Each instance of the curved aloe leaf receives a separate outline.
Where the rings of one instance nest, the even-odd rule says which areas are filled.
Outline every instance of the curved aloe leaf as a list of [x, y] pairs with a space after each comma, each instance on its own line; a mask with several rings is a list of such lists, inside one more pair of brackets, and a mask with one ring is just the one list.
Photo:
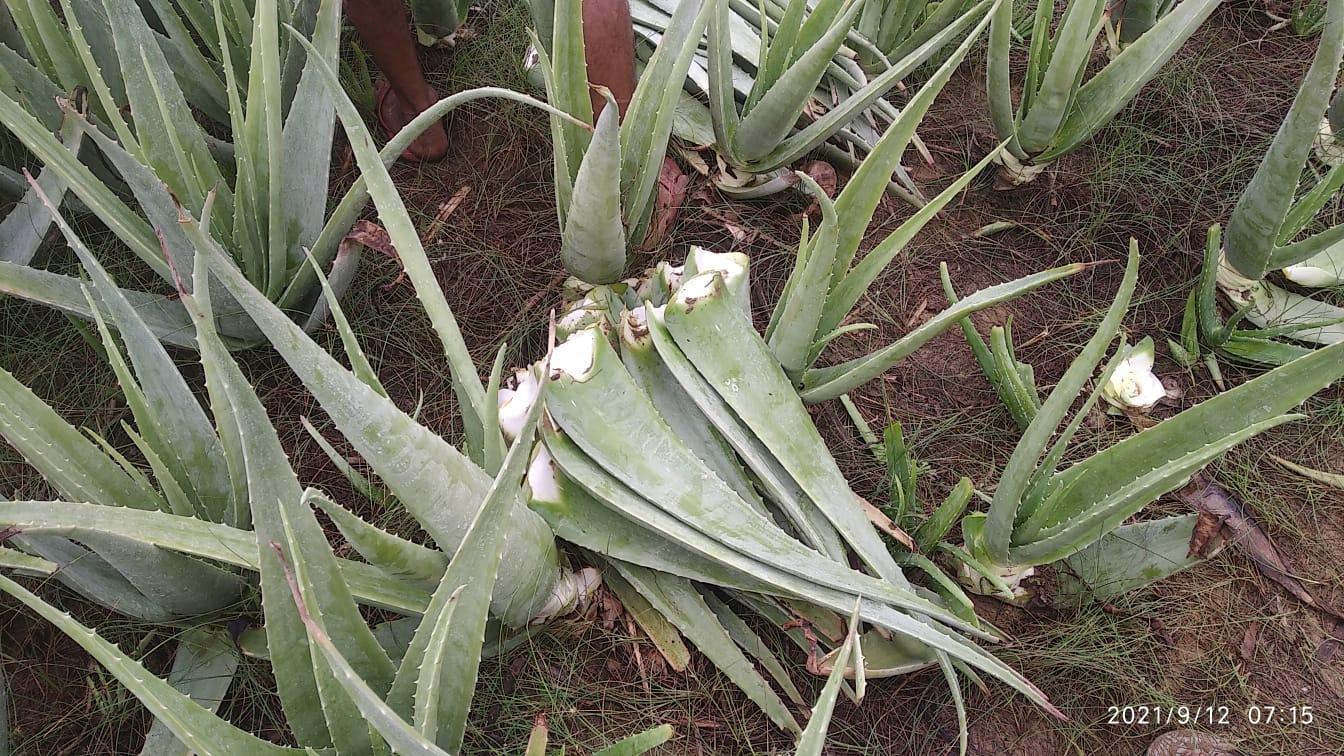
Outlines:
[[[174, 653], [173, 665], [166, 680], [170, 686], [213, 713], [217, 711], [232, 684], [239, 657], [232, 640], [227, 633], [204, 627], [197, 627], [182, 633]], [[164, 721], [156, 719], [151, 727], [140, 752], [142, 756], [190, 756], [189, 747], [180, 741]]]
[[870, 354], [838, 365], [810, 370], [803, 376], [801, 396], [805, 402], [811, 404], [836, 398], [875, 378], [930, 340], [968, 315], [1011, 299], [1048, 283], [1076, 274], [1086, 267], [1082, 264], [1070, 264], [977, 291], [939, 313], [928, 321], [891, 344]]
[[1344, 56], [1344, 1], [1329, 0], [1326, 10], [1326, 21], [1313, 61], [1283, 122], [1255, 174], [1244, 190], [1228, 221], [1225, 245], [1227, 261], [1238, 273], [1255, 280], [1263, 278], [1268, 271], [1296, 261], [1273, 260], [1281, 227], [1292, 205], [1303, 168], [1320, 125], [1320, 119], [1327, 109], [1341, 60]]
[[0, 588], [61, 630], [104, 666], [183, 742], [198, 753], [301, 754], [305, 751], [281, 747], [255, 737], [234, 727], [151, 673], [94, 632], [48, 604], [10, 579], [0, 575]]
[[607, 92], [608, 106], [603, 109], [588, 147], [584, 153], [574, 181], [573, 194], [562, 230], [561, 259], [568, 272], [588, 284], [610, 284], [620, 279], [627, 264], [626, 233], [622, 220], [621, 203], [621, 146], [617, 107]]

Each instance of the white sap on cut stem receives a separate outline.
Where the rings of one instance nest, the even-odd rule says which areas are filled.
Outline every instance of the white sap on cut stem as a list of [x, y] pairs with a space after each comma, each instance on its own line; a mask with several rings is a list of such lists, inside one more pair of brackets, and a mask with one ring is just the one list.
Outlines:
[[550, 360], [550, 365], [553, 377], [564, 374], [581, 381], [588, 377], [593, 368], [598, 332], [594, 329], [584, 329], [570, 335], [565, 341], [555, 348]]
[[499, 425], [506, 438], [512, 441], [518, 436], [529, 411], [537, 396], [539, 386], [536, 378], [530, 369], [517, 369], [515, 373], [515, 389], [501, 389], [499, 393]]

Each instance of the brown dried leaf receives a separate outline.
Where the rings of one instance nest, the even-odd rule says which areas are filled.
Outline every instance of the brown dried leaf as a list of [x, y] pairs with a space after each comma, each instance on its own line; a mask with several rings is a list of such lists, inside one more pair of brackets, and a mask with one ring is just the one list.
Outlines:
[[667, 236], [676, 217], [686, 198], [690, 179], [682, 170], [678, 163], [670, 157], [665, 157], [660, 171], [650, 225], [642, 245], [642, 249], [650, 249], [654, 247]]
[[1239, 647], [1239, 652], [1242, 659], [1248, 662], [1253, 659], [1260, 629], [1260, 623], [1256, 622], [1251, 622], [1247, 627]]
[[919, 550], [910, 535], [898, 526], [887, 516], [863, 497], [856, 494], [856, 497], [859, 501], [866, 515], [872, 524], [912, 552], [918, 552]]
[[1229, 492], [1205, 473], [1200, 472], [1193, 477], [1191, 483], [1177, 492], [1179, 498], [1196, 511], [1210, 515], [1220, 521], [1222, 535], [1227, 541], [1243, 548], [1263, 575], [1274, 581], [1305, 604], [1339, 617], [1338, 613], [1319, 604], [1292, 571], [1271, 539], [1246, 512], [1242, 504]]
[[[342, 239], [340, 253], [348, 250], [347, 245], [358, 244], [387, 256], [400, 263], [397, 251], [391, 242], [388, 234], [382, 226], [366, 219], [361, 219], [355, 223], [350, 232]], [[383, 286], [384, 290], [393, 288], [405, 279], [405, 272], [403, 268], [392, 282]]]
[[1187, 556], [1197, 556], [1201, 558], [1208, 558], [1215, 552], [1221, 549], [1224, 544], [1221, 534], [1222, 520], [1206, 512], [1200, 512], [1197, 522], [1193, 530]]

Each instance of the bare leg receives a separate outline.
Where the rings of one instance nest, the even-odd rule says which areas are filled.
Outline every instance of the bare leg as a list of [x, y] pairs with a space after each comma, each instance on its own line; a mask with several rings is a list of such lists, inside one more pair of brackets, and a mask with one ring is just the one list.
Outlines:
[[[582, 0], [582, 18], [589, 83], [610, 89], [617, 103], [620, 115], [624, 116], [635, 88], [634, 49], [633, 27], [628, 0]], [[590, 93], [595, 118], [605, 104], [605, 99], [595, 91]]]
[[[398, 130], [439, 99], [434, 89], [426, 82], [417, 57], [415, 43], [411, 36], [409, 22], [401, 0], [345, 0], [345, 10], [368, 52], [388, 82], [389, 90], [382, 99], [379, 116], [390, 130]], [[436, 123], [415, 140], [407, 151], [416, 159], [430, 161], [442, 160], [448, 149], [447, 133], [441, 123]]]

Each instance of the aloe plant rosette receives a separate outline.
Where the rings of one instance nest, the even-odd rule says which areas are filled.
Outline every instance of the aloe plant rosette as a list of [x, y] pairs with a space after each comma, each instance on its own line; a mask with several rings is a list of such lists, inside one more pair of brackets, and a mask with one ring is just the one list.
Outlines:
[[[1291, 283], [1308, 289], [1337, 287], [1344, 283], [1344, 223], [1314, 231], [1316, 218], [1344, 184], [1344, 165], [1330, 165], [1324, 175], [1303, 190], [1301, 180], [1314, 143], [1320, 135], [1322, 118], [1329, 119], [1337, 72], [1344, 55], [1344, 3], [1333, 0], [1326, 7], [1326, 20], [1313, 60], [1268, 151], [1228, 219], [1225, 236], [1217, 227], [1211, 228], [1198, 297], [1200, 331], [1207, 342], [1225, 356], [1256, 363], [1281, 364], [1307, 353], [1308, 345], [1336, 343], [1344, 339], [1344, 310], [1319, 297], [1306, 296], [1265, 279], [1276, 269]], [[1215, 298], [1220, 290], [1236, 311], [1226, 322], [1218, 313]], [[1256, 328], [1238, 328], [1243, 320]]]
[[[263, 2], [253, 10], [227, 3], [213, 12], [197, 1], [136, 3], [125, 0], [64, 0], [61, 21], [46, 3], [10, 3], [27, 21], [20, 24], [31, 60], [0, 44], [5, 73], [0, 78], [0, 123], [43, 165], [40, 182], [49, 197], [59, 203], [62, 191], [74, 197], [170, 288], [192, 269], [193, 250], [200, 245], [216, 245], [236, 259], [250, 280], [310, 329], [323, 321], [330, 301], [317, 283], [316, 268], [329, 274], [332, 295], [339, 296], [357, 273], [359, 245], [341, 243], [368, 197], [357, 187], [328, 216], [327, 197], [334, 119], [331, 95], [320, 85], [313, 61], [336, 61], [340, 27], [339, 2], [301, 2], [291, 8]], [[26, 266], [50, 216], [31, 194], [0, 230], [0, 241], [15, 245], [0, 263], [0, 291], [46, 304], [85, 318], [93, 317], [76, 278]], [[192, 323], [180, 301], [153, 291], [124, 291], [160, 339], [190, 347]], [[216, 311], [222, 338], [234, 349], [261, 343], [256, 327], [223, 300]], [[280, 28], [287, 21], [314, 39], [311, 55]], [[177, 221], [182, 212], [200, 221], [190, 230]], [[206, 128], [197, 114], [213, 119], [220, 128]], [[81, 143], [86, 155], [96, 148], [96, 159], [79, 160]], [[55, 99], [79, 86], [79, 97]], [[213, 137], [223, 128], [231, 142]]]
[[1133, 241], [1122, 286], [1096, 332], [1033, 414], [999, 479], [987, 512], [968, 516], [961, 524], [965, 545], [963, 580], [974, 590], [1019, 602], [1032, 598], [1022, 581], [1039, 566], [1059, 563], [1061, 574], [1077, 577], [1083, 592], [1103, 600], [1159, 579], [1200, 561], [1188, 551], [1197, 514], [1124, 524], [1160, 496], [1185, 484], [1196, 472], [1234, 446], [1266, 430], [1302, 417], [1292, 412], [1303, 401], [1344, 374], [1344, 345], [1337, 345], [1294, 360], [1262, 376], [1198, 404], [1065, 468], [1059, 465], [1088, 413], [1109, 390], [1118, 369], [1133, 359], [1134, 350], [1122, 345], [1106, 363], [1097, 379], [1097, 386], [1070, 418], [1071, 408], [1118, 333], [1138, 277], [1137, 243]]
[[996, 186], [1004, 190], [1034, 180], [1054, 161], [1086, 142], [1125, 106], [1191, 36], [1218, 5], [1218, 0], [1187, 0], [1179, 4], [1116, 55], [1105, 67], [1088, 78], [1086, 72], [1096, 41], [1105, 24], [1106, 0], [1068, 0], [1055, 32], [1051, 33], [1057, 2], [1038, 2], [1036, 8], [1019, 103], [1013, 104], [1014, 83], [1010, 63], [1012, 40], [1013, 2], [1003, 2], [993, 15], [987, 57], [987, 81], [991, 118], [1000, 139], [1007, 141], [1007, 150], [1001, 154]]

